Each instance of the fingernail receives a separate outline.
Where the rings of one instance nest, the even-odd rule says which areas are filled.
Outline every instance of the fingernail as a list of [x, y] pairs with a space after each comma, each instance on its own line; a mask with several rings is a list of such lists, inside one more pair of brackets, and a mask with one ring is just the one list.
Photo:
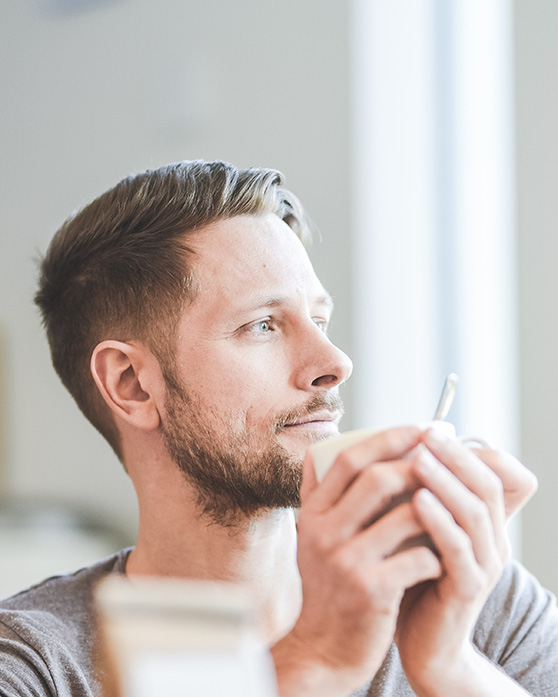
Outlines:
[[435, 428], [430, 428], [425, 435], [425, 440], [427, 443], [429, 442], [434, 445], [442, 445], [448, 442], [449, 439], [447, 435], [440, 430]]
[[418, 470], [426, 475], [434, 474], [438, 467], [438, 463], [432, 454], [425, 450], [424, 450], [419, 453], [417, 460]]
[[436, 498], [428, 489], [422, 488], [417, 493], [417, 497], [420, 504], [426, 507], [430, 507], [436, 504], [437, 500]]
[[417, 493], [418, 499], [419, 497], [420, 502], [426, 504], [430, 506], [436, 502], [436, 498], [432, 492], [427, 489], [419, 489]]

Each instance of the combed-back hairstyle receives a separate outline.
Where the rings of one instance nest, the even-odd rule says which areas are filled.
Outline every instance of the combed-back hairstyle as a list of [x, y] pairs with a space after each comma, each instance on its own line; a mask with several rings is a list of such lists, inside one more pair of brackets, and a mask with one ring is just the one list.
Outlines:
[[256, 168], [241, 170], [225, 162], [186, 161], [127, 177], [67, 220], [56, 233], [41, 263], [39, 285], [35, 298], [47, 335], [54, 368], [84, 414], [104, 436], [122, 460], [119, 436], [112, 414], [97, 389], [90, 371], [90, 358], [95, 347], [102, 340], [141, 341], [166, 365], [171, 365], [177, 321], [186, 303], [195, 297], [196, 281], [188, 260], [192, 252], [187, 245], [187, 234], [215, 222], [241, 215], [275, 214], [287, 223], [305, 244], [309, 242], [310, 230], [308, 219], [298, 199], [282, 187], [284, 177], [275, 170]]

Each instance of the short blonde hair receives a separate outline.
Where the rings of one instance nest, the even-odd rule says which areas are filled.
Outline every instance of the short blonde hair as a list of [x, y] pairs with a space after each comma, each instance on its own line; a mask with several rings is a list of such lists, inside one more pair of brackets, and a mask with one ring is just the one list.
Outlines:
[[240, 170], [226, 162], [198, 161], [180, 162], [125, 178], [65, 222], [56, 233], [41, 263], [39, 285], [35, 301], [40, 310], [56, 371], [83, 413], [102, 434], [121, 459], [119, 435], [111, 413], [97, 389], [88, 365], [95, 346], [106, 338], [127, 341], [134, 339], [144, 342], [167, 366], [172, 359], [174, 330], [185, 303], [195, 295], [195, 277], [189, 263], [188, 234], [217, 221], [240, 215], [274, 213], [287, 223], [305, 244], [311, 236], [309, 220], [298, 199], [283, 187], [283, 175], [276, 170], [257, 168]]

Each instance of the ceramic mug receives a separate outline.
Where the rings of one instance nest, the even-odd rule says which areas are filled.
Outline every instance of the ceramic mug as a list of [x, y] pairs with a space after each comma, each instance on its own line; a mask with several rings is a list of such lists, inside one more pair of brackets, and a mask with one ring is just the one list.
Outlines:
[[[365, 428], [346, 432], [337, 436], [315, 443], [311, 447], [315, 470], [318, 481], [321, 481], [340, 453], [350, 447], [381, 431], [381, 429]], [[424, 533], [405, 541], [394, 550], [393, 554], [400, 552], [412, 547], [421, 546], [427, 546], [436, 551], [429, 536]], [[398, 505], [410, 501], [415, 491], [409, 491], [394, 497], [386, 507], [382, 509], [371, 523], [383, 516]], [[428, 423], [424, 426], [439, 429], [450, 437], [455, 437], [455, 427], [450, 422], [437, 420]]]

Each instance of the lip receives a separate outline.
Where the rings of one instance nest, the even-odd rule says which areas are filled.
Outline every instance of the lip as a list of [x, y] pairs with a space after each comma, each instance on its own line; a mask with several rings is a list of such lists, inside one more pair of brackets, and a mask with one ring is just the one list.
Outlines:
[[330, 428], [337, 425], [342, 415], [338, 412], [333, 412], [325, 410], [313, 413], [300, 418], [300, 419], [284, 425], [283, 429], [308, 428]]

